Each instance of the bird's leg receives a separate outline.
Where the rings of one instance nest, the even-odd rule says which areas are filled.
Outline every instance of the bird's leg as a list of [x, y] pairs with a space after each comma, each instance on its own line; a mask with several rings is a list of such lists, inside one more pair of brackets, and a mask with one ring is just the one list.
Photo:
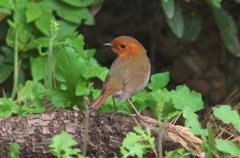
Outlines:
[[114, 97], [112, 97], [113, 102], [114, 106], [114, 112], [118, 112], [115, 101]]
[[143, 117], [138, 111], [133, 104], [130, 99], [127, 99], [127, 100], [133, 108], [138, 116], [141, 118], [143, 118]]
[[112, 118], [118, 111], [116, 105], [114, 97], [112, 97], [113, 102], [114, 106], [114, 112], [111, 116], [111, 117], [110, 117], [112, 121]]

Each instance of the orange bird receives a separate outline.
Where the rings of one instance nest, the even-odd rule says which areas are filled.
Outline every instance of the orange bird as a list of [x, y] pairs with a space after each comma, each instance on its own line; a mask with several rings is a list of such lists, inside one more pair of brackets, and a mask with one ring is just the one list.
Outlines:
[[134, 106], [130, 101], [129, 98], [138, 93], [144, 89], [149, 80], [150, 74], [150, 69], [151, 67], [149, 59], [146, 54], [147, 53], [144, 47], [135, 39], [131, 37], [127, 36], [121, 36], [116, 38], [110, 43], [103, 44], [111, 47], [113, 51], [117, 54], [117, 58], [113, 63], [107, 76], [103, 84], [102, 92], [98, 98], [91, 104], [91, 108], [97, 108], [101, 106], [108, 98], [112, 96], [118, 99], [118, 103], [126, 99], [127, 99], [133, 107], [137, 114], [140, 115]]

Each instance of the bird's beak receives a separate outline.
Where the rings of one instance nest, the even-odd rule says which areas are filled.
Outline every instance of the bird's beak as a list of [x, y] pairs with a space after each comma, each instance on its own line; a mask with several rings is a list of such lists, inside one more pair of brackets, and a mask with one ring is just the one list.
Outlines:
[[115, 47], [111, 44], [113, 43], [105, 43], [102, 45], [106, 46]]

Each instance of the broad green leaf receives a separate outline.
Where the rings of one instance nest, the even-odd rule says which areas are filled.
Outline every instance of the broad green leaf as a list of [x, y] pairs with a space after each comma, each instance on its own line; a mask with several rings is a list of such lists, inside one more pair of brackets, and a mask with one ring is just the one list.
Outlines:
[[11, 2], [8, 0], [1, 0], [0, 6], [4, 7], [5, 8], [12, 8]]
[[200, 122], [198, 121], [198, 117], [189, 107], [185, 106], [185, 108], [183, 110], [183, 117], [186, 119], [185, 124], [187, 127], [191, 128], [190, 132], [196, 135], [199, 134], [202, 136], [202, 139], [206, 139], [207, 135], [208, 135], [208, 131], [206, 129], [202, 129], [201, 126]]
[[240, 0], [234, 0], [235, 2], [240, 3]]
[[220, 31], [220, 33], [225, 45], [227, 48], [233, 55], [240, 56], [240, 47], [239, 40], [237, 36], [237, 30], [236, 25], [232, 17], [229, 13], [224, 10], [216, 8], [213, 7], [212, 10], [219, 29]]
[[69, 22], [62, 20], [58, 20], [59, 26], [59, 30], [57, 34], [57, 38], [62, 38], [67, 35], [72, 33], [76, 30], [79, 25]]
[[240, 145], [236, 145], [232, 142], [227, 140], [218, 139], [217, 141], [216, 139], [216, 146], [218, 150], [229, 153], [233, 155], [240, 155]]
[[64, 3], [60, 1], [54, 0], [50, 1], [44, 1], [43, 0], [42, 5], [47, 6], [54, 9], [57, 13], [58, 16], [67, 21], [70, 22], [80, 25], [83, 20], [85, 22], [83, 23], [88, 25], [92, 24], [92, 26], [95, 22], [93, 17], [87, 8], [79, 8], [73, 7]]
[[44, 68], [43, 70], [44, 65], [44, 63], [46, 67], [46, 63], [43, 61], [43, 57], [39, 56], [40, 57], [36, 57], [36, 58], [31, 60], [31, 73], [34, 81], [39, 81], [43, 79], [44, 77]]
[[240, 118], [238, 112], [234, 110], [231, 110], [231, 107], [227, 105], [221, 105], [220, 107], [216, 108], [214, 107], [213, 109], [214, 115], [225, 123], [228, 124], [233, 124], [236, 129], [240, 132]]
[[176, 1], [174, 0], [169, 0], [166, 2], [165, 0], [161, 0], [161, 5], [162, 3], [163, 10], [166, 16], [170, 19], [172, 19], [172, 18], [174, 14], [175, 6], [174, 2]]
[[[10, 15], [11, 14], [11, 10], [7, 8], [0, 7], [0, 10], [1, 14], [4, 13]], [[2, 19], [1, 18], [1, 20], [2, 20]]]
[[[2, 63], [1, 65], [0, 63], [0, 83], [3, 83], [10, 75], [13, 71], [13, 65], [10, 65]], [[1, 63], [1, 58], [0, 61]]]
[[82, 1], [76, 0], [60, 0], [63, 1], [65, 3], [75, 7], [83, 7], [81, 8], [86, 7], [88, 6], [94, 2], [94, 0], [80, 0]]
[[43, 10], [42, 13], [41, 17], [35, 21], [35, 24], [38, 29], [44, 34], [48, 36], [50, 35], [50, 23], [52, 20], [56, 20], [55, 19], [52, 13], [50, 13], [45, 10]]
[[181, 6], [180, 6], [178, 1], [175, 1], [175, 9], [173, 17], [171, 19], [168, 17], [166, 17], [167, 21], [168, 24], [175, 35], [179, 38], [181, 38], [183, 34], [184, 28], [184, 24], [181, 8]]
[[195, 13], [191, 18], [186, 18], [184, 21], [184, 32], [182, 38], [181, 36], [181, 41], [185, 43], [187, 43], [195, 40], [197, 37], [200, 31], [201, 27], [201, 18], [199, 12]]
[[64, 105], [65, 107], [69, 105], [71, 103], [69, 103], [71, 98], [70, 98], [68, 93], [67, 92], [57, 91], [54, 93], [53, 93], [51, 97], [50, 96], [52, 102], [54, 105], [55, 106], [58, 108]]
[[32, 3], [28, 3], [26, 7], [27, 9], [26, 13], [27, 23], [29, 23], [38, 19], [42, 15], [42, 11], [38, 4], [39, 3], [34, 3], [30, 2]]
[[164, 88], [168, 83], [170, 79], [169, 76], [169, 72], [163, 72], [165, 73], [160, 73], [152, 75], [151, 78], [151, 83], [149, 84], [148, 85], [149, 88], [153, 90], [153, 89]]

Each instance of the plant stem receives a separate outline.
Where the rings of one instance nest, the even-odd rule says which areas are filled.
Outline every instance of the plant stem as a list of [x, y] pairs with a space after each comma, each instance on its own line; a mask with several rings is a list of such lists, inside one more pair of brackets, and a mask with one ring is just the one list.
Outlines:
[[15, 27], [14, 34], [15, 32], [14, 39], [14, 72], [13, 87], [11, 98], [14, 99], [17, 91], [18, 79], [18, 41], [19, 31], [18, 16], [18, 10], [17, 12], [18, 6], [18, 0], [16, 0], [15, 3], [15, 10], [14, 8], [16, 16]]
[[52, 89], [53, 85], [53, 70], [54, 64], [53, 64], [54, 62], [53, 53], [54, 39], [56, 38], [59, 24], [55, 21], [51, 21], [50, 28], [50, 38], [48, 50], [48, 59], [47, 76], [47, 80], [46, 85], [48, 89]]
[[51, 89], [52, 87], [53, 71], [53, 43], [54, 37], [51, 37], [49, 42], [48, 55], [48, 61], [47, 76], [47, 82], [46, 84], [47, 88]]

